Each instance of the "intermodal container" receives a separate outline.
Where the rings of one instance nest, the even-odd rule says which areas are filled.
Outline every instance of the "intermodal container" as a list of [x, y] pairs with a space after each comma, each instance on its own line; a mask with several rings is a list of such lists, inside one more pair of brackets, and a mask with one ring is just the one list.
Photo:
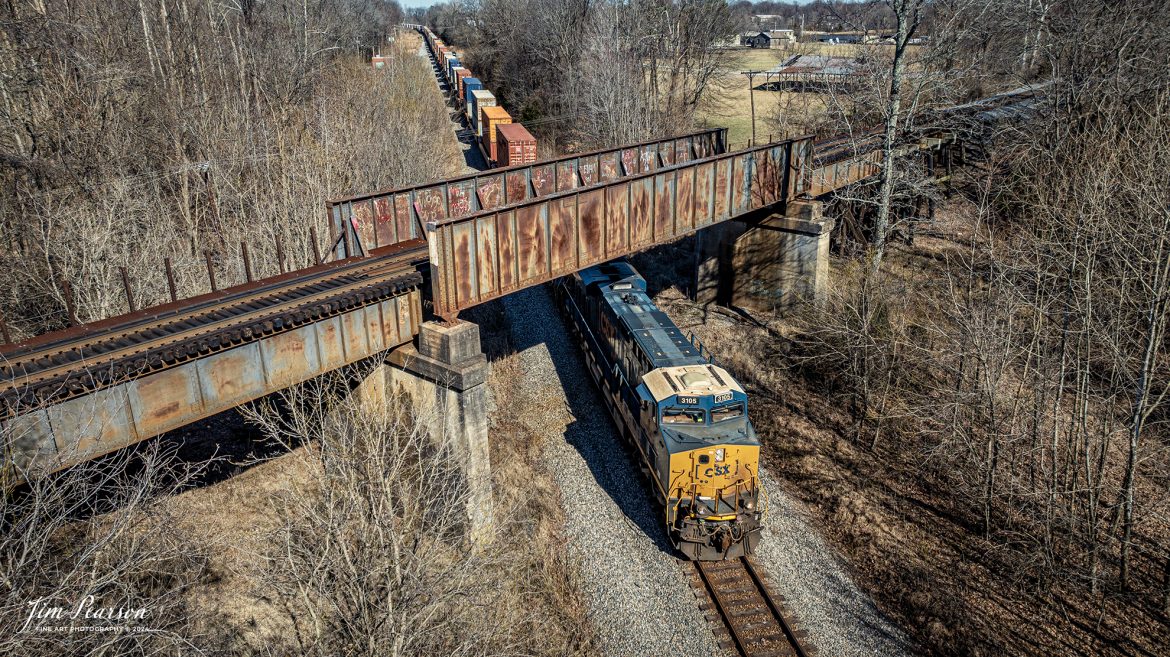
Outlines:
[[483, 108], [482, 113], [484, 124], [484, 128], [482, 138], [485, 144], [497, 142], [497, 126], [512, 123], [511, 115], [502, 108], [497, 106], [489, 106]]
[[449, 81], [454, 77], [453, 69], [460, 65], [458, 58], [456, 58], [454, 54], [448, 53], [446, 60], [445, 69], [446, 77]]
[[482, 111], [484, 107], [491, 106], [496, 106], [497, 102], [493, 94], [489, 91], [485, 89], [481, 89], [472, 92], [472, 109], [471, 114], [473, 127], [476, 131], [477, 138], [483, 135], [482, 130], [483, 122]]
[[497, 129], [498, 139], [496, 146], [496, 159], [501, 167], [535, 163], [537, 159], [537, 141], [524, 126], [518, 123], [499, 125]]
[[471, 77], [471, 72], [464, 67], [458, 67], [455, 69], [456, 77], [454, 80], [455, 90], [459, 99], [463, 99], [463, 88], [462, 80]]
[[471, 93], [483, 87], [482, 83], [478, 78], [467, 76], [462, 79], [461, 92], [461, 96], [465, 102], [470, 103], [471, 99]]
[[487, 142], [485, 141], [483, 145], [488, 157], [491, 162], [497, 162], [498, 142]]

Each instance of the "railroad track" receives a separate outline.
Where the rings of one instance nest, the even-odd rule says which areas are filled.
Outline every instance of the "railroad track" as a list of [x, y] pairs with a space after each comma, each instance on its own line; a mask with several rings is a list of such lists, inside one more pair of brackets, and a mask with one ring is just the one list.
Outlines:
[[745, 657], [811, 657], [818, 654], [815, 648], [807, 644], [805, 633], [797, 628], [793, 614], [786, 607], [782, 597], [772, 591], [764, 575], [749, 556], [737, 559], [722, 561], [691, 561], [690, 583], [722, 647]]
[[425, 255], [425, 246], [410, 244], [369, 259], [339, 262], [224, 290], [198, 298], [134, 313], [52, 335], [52, 340], [35, 340], [0, 350], [0, 417], [15, 414], [21, 409], [76, 396], [145, 372], [157, 371], [202, 356], [330, 316], [388, 297], [422, 282], [414, 264]]

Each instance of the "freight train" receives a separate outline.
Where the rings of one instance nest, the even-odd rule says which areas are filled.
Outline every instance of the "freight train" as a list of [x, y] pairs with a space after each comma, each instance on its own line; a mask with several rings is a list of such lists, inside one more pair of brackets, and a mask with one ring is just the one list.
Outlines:
[[447, 83], [452, 99], [475, 135], [477, 146], [491, 166], [506, 167], [530, 164], [536, 161], [537, 146], [535, 138], [502, 107], [498, 106], [497, 99], [461, 62], [457, 53], [446, 45], [435, 33], [424, 25], [417, 28], [437, 64], [443, 80]]
[[764, 500], [759, 473], [760, 443], [748, 417], [748, 399], [743, 389], [727, 371], [717, 366], [702, 346], [686, 337], [647, 295], [645, 279], [627, 262], [619, 259], [560, 279], [555, 285], [556, 295], [575, 337], [581, 343], [589, 370], [624, 438], [631, 443], [664, 511], [664, 524], [672, 545], [692, 560], [721, 560], [751, 554], [759, 541]]

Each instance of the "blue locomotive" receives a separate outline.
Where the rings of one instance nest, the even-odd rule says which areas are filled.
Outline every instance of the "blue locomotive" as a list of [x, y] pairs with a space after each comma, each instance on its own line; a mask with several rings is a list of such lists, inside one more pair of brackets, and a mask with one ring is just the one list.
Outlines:
[[759, 539], [763, 513], [759, 472], [760, 443], [748, 418], [748, 399], [741, 386], [677, 328], [647, 295], [645, 281], [627, 261], [621, 259], [570, 275], [557, 282], [557, 297], [584, 352], [586, 363], [624, 437], [634, 446], [664, 512], [665, 526], [672, 544], [691, 560], [718, 560], [751, 554]]

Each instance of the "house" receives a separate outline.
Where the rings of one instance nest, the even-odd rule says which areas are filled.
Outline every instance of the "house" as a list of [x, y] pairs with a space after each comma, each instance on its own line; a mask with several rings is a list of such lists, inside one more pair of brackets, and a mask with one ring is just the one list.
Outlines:
[[816, 40], [823, 43], [838, 45], [839, 44], [858, 44], [875, 40], [876, 36], [871, 35], [869, 36], [857, 33], [824, 33], [816, 36]]
[[783, 23], [784, 17], [780, 15], [766, 14], [757, 14], [752, 16], [752, 21], [755, 27], [761, 30], [766, 30], [778, 27]]
[[743, 44], [753, 48], [781, 48], [796, 42], [795, 32], [792, 30], [771, 30], [757, 33], [753, 35], [744, 37]]

